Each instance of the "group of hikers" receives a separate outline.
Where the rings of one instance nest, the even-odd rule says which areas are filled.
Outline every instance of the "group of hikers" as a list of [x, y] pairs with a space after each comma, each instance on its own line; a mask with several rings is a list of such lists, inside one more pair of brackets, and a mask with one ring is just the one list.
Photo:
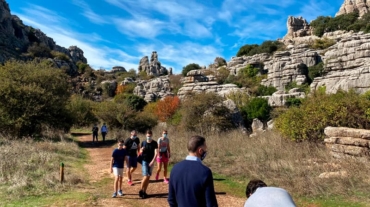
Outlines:
[[[142, 143], [137, 136], [137, 132], [133, 130], [130, 137], [124, 140], [118, 140], [118, 146], [113, 151], [110, 163], [110, 169], [114, 176], [114, 192], [112, 197], [123, 196], [122, 188], [124, 168], [124, 162], [126, 162], [127, 182], [129, 186], [133, 186], [132, 179], [132, 175], [137, 167], [137, 163], [141, 163], [143, 176], [140, 189], [138, 193], [140, 198], [144, 199], [148, 197], [147, 190], [150, 178], [152, 174], [155, 161], [158, 165], [155, 177], [157, 181], [163, 165], [164, 169], [163, 176], [163, 182], [168, 184], [168, 203], [170, 207], [217, 207], [218, 205], [214, 188], [212, 171], [201, 162], [206, 158], [207, 152], [207, 147], [205, 138], [197, 135], [193, 136], [188, 140], [187, 149], [189, 153], [184, 160], [174, 165], [170, 174], [170, 180], [167, 176], [167, 170], [169, 159], [171, 154], [170, 143], [167, 130], [163, 130], [161, 135], [156, 142], [150, 129], [146, 133], [146, 138]], [[251, 180], [246, 187], [246, 194], [247, 200], [244, 207], [295, 207], [295, 203], [290, 195], [286, 190], [276, 187], [268, 187], [262, 180]]]
[[[93, 143], [95, 143], [95, 139], [97, 143], [98, 142], [98, 138], [99, 126], [98, 128], [97, 124], [95, 124], [92, 129], [93, 139]], [[102, 137], [102, 141], [105, 142], [105, 138], [108, 132], [108, 129], [105, 123], [104, 122], [100, 130], [101, 132]]]

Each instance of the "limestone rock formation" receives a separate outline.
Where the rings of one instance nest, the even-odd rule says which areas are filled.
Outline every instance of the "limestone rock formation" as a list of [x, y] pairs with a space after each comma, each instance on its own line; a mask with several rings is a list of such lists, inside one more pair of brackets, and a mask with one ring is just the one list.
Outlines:
[[15, 15], [11, 15], [9, 7], [5, 0], [0, 0], [0, 64], [10, 59], [15, 58], [15, 59], [28, 60], [36, 57], [21, 55], [26, 53], [28, 48], [35, 43], [46, 46], [48, 49], [63, 53], [71, 60], [71, 62], [56, 59], [52, 60], [56, 66], [60, 67], [64, 66], [64, 68], [68, 66], [69, 69], [73, 70], [77, 70], [77, 68], [74, 64], [81, 60], [83, 63], [87, 63], [87, 61], [83, 54], [83, 52], [79, 47], [73, 46], [67, 49], [56, 44], [53, 39], [45, 35], [41, 30], [32, 28], [32, 27], [24, 25], [21, 19]]
[[342, 127], [326, 127], [324, 131], [325, 135], [329, 137], [324, 140], [326, 145], [329, 149], [331, 154], [335, 157], [340, 158], [347, 157], [347, 156], [359, 158], [363, 160], [370, 160], [370, 130], [361, 129], [357, 129]]
[[163, 98], [170, 95], [172, 96], [174, 95], [171, 91], [170, 85], [169, 78], [168, 76], [161, 76], [154, 79], [148, 80], [142, 80], [137, 82], [137, 86], [134, 89], [134, 94], [143, 98], [144, 98], [145, 101], [150, 102]]
[[324, 70], [326, 74], [323, 77], [315, 78], [311, 85], [311, 90], [315, 90], [324, 85], [327, 93], [335, 93], [340, 89], [346, 90], [353, 89], [360, 93], [364, 93], [370, 89], [370, 34], [355, 33], [350, 36], [345, 37], [336, 44], [330, 47], [323, 58], [325, 65]]
[[205, 93], [209, 92], [213, 92], [223, 97], [233, 92], [242, 92], [242, 89], [238, 88], [235, 84], [228, 84], [220, 85], [216, 83], [218, 82], [198, 82], [196, 83], [187, 83], [182, 86], [179, 90], [177, 95], [178, 95], [180, 99], [184, 98], [186, 96], [191, 93], [201, 93], [205, 92]]
[[292, 38], [308, 36], [312, 35], [312, 31], [310, 26], [306, 20], [302, 17], [297, 17], [289, 16], [287, 22], [287, 27], [288, 31], [284, 39], [292, 39]]
[[208, 77], [203, 74], [203, 70], [201, 69], [199, 70], [192, 70], [187, 73], [186, 77], [183, 78], [182, 82], [185, 83], [192, 83], [203, 82], [207, 82], [209, 81]]
[[127, 72], [125, 68], [121, 66], [116, 66], [112, 67], [113, 68], [109, 71], [106, 72], [110, 73], [123, 72]]
[[278, 91], [274, 93], [270, 96], [261, 96], [264, 98], [268, 100], [268, 104], [271, 106], [276, 107], [285, 106], [286, 102], [289, 98], [305, 98], [305, 96], [306, 96], [304, 92], [300, 92], [295, 89], [291, 89], [288, 93], [284, 93], [284, 91]]
[[[166, 68], [162, 66], [158, 59], [158, 55], [156, 51], [153, 51], [151, 56], [150, 63], [148, 57], [149, 56], [144, 56], [140, 61], [139, 63], [138, 70], [139, 73], [143, 71], [145, 71], [147, 75], [153, 76], [168, 75], [169, 73], [169, 72]], [[171, 74], [172, 72], [172, 67], [171, 69]]]
[[369, 0], [345, 0], [344, 2], [337, 13], [336, 12], [336, 16], [343, 14], [353, 13], [354, 12], [358, 12], [360, 17], [369, 12], [370, 2]]

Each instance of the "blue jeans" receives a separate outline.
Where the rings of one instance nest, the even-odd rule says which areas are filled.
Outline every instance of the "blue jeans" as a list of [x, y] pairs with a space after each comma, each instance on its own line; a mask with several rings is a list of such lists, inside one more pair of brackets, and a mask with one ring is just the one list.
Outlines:
[[151, 176], [153, 170], [154, 164], [150, 167], [149, 164], [151, 162], [147, 162], [143, 160], [142, 163], [142, 175], [145, 176]]

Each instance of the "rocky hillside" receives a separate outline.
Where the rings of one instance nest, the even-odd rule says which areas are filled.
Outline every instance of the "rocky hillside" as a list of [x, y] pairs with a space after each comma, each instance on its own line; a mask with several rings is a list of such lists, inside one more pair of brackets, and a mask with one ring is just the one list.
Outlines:
[[72, 73], [77, 71], [76, 63], [80, 61], [84, 63], [88, 63], [83, 54], [82, 50], [76, 46], [72, 46], [67, 49], [56, 44], [53, 39], [45, 35], [42, 31], [23, 24], [22, 20], [16, 16], [11, 14], [9, 6], [5, 0], [0, 0], [0, 64], [12, 58], [24, 60], [30, 60], [36, 58], [47, 58], [54, 63], [56, 67], [63, 68]]

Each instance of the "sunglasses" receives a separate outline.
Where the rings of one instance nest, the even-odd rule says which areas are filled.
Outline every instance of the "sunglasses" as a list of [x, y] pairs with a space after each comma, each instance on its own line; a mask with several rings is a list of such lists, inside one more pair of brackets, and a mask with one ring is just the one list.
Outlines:
[[119, 144], [119, 146], [124, 146], [124, 144]]

